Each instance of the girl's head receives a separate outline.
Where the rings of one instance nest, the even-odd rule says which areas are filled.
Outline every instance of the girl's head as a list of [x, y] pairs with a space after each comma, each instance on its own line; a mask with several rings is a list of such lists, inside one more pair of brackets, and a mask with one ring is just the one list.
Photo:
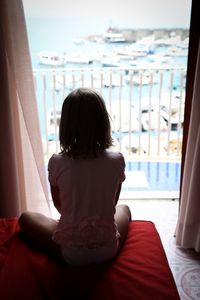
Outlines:
[[111, 132], [109, 116], [103, 99], [97, 92], [91, 89], [80, 88], [71, 92], [64, 101], [62, 108], [59, 137], [60, 141], [61, 152], [66, 154], [71, 157], [76, 158], [85, 158], [96, 157], [100, 153], [111, 146], [112, 144]]

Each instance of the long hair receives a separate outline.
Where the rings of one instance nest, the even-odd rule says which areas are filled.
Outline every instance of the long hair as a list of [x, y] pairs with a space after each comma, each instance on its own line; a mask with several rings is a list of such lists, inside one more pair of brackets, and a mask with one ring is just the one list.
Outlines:
[[71, 92], [66, 98], [63, 103], [60, 123], [59, 134], [61, 153], [66, 153], [69, 157], [76, 158], [88, 158], [97, 157], [99, 154], [112, 145], [111, 129], [109, 117], [103, 98], [95, 91], [91, 89], [80, 88]]

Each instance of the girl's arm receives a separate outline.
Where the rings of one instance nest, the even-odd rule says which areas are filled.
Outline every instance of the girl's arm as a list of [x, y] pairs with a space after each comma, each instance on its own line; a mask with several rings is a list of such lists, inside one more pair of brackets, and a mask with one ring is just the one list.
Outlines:
[[59, 191], [58, 187], [50, 185], [51, 192], [52, 198], [54, 205], [58, 211], [60, 214], [61, 212], [61, 204], [59, 196]]
[[116, 194], [115, 203], [116, 206], [117, 204], [121, 190], [121, 183], [118, 188], [118, 190]]

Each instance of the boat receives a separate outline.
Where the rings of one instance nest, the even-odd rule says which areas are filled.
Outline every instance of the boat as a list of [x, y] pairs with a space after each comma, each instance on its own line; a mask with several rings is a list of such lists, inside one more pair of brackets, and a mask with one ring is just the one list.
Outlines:
[[110, 43], [119, 43], [126, 42], [125, 38], [124, 38], [122, 33], [107, 33], [105, 34], [104, 35], [104, 41]]
[[[142, 132], [141, 137], [137, 134], [133, 133], [124, 135], [121, 140], [121, 151], [123, 151], [123, 153], [127, 153], [128, 155], [133, 154], [148, 154], [156, 155], [156, 154], [158, 150], [158, 137], [153, 135], [149, 136], [146, 132]], [[165, 145], [165, 144], [162, 140], [159, 146], [160, 146], [160, 153], [166, 154]]]
[[[121, 80], [120, 76], [117, 75], [112, 73], [112, 75], [107, 69], [103, 71], [97, 71], [93, 73], [93, 84], [94, 88], [96, 86], [100, 88], [103, 87], [107, 87], [105, 88], [111, 87], [115, 87], [124, 86], [124, 82], [123, 77]], [[90, 87], [91, 85], [91, 79], [90, 81]]]
[[126, 47], [121, 49], [116, 50], [116, 54], [120, 56], [120, 57], [124, 56], [123, 57], [128, 59], [133, 58], [143, 57], [147, 56], [147, 51], [145, 50], [135, 49], [131, 49], [130, 47]]
[[147, 110], [141, 112], [141, 116], [142, 130], [144, 132], [149, 131], [154, 131], [158, 130], [158, 128], [162, 131], [166, 131], [167, 129], [167, 124], [164, 118], [163, 117], [161, 113], [159, 116], [159, 113], [153, 109], [152, 109], [148, 111], [145, 111]]
[[141, 79], [139, 75], [133, 75], [132, 78], [130, 74], [124, 76], [125, 81], [129, 83], [133, 82], [132, 83], [132, 84], [137, 85], [142, 85], [157, 84], [158, 82], [158, 80], [154, 77], [147, 73], [143, 73]]
[[122, 81], [119, 76], [115, 75], [115, 77], [113, 74], [111, 79], [109, 76], [105, 78], [104, 77], [103, 83], [104, 87], [111, 87], [109, 86], [116, 87], [123, 86], [124, 84], [123, 78]]
[[179, 36], [172, 36], [168, 38], [165, 38], [155, 39], [154, 44], [158, 46], [172, 46], [181, 44], [182, 40], [181, 42], [181, 37]]
[[120, 67], [122, 68], [126, 66], [124, 64], [120, 62], [120, 58], [116, 55], [108, 55], [110, 56], [105, 56], [101, 59], [101, 63], [102, 67]]
[[58, 92], [63, 89], [73, 89], [77, 83], [78, 82], [81, 80], [80, 77], [81, 76], [74, 76], [74, 77], [71, 75], [55, 75], [51, 82], [51, 88]]
[[[135, 110], [134, 106], [132, 104], [130, 108], [130, 104], [128, 101], [122, 100], [121, 99], [120, 105], [118, 101], [113, 101], [111, 111], [109, 111], [109, 105], [107, 108], [111, 117], [113, 129], [115, 133], [117, 136], [121, 134], [123, 134], [129, 132], [130, 128], [132, 132], [139, 132], [140, 130], [140, 123], [138, 118], [138, 114]], [[131, 124], [129, 124], [129, 117], [131, 113]]]
[[58, 140], [59, 127], [60, 123], [61, 115], [61, 110], [57, 110], [54, 112], [52, 111], [48, 112], [47, 117], [47, 125], [48, 137], [48, 141], [54, 141]]
[[123, 33], [119, 30], [110, 26], [106, 32], [103, 36], [104, 41], [110, 43], [121, 43], [126, 42], [126, 38], [125, 40]]
[[170, 47], [166, 53], [166, 56], [177, 57], [187, 57], [188, 53], [188, 49], [183, 49], [177, 46], [172, 46], [174, 47]]
[[52, 66], [64, 66], [66, 63], [65, 55], [63, 53], [63, 55], [56, 52], [44, 51], [40, 52], [38, 54], [39, 63], [42, 64]]
[[169, 57], [162, 53], [158, 53], [156, 54], [152, 54], [148, 56], [149, 61], [154, 63], [163, 64], [172, 64], [172, 60], [171, 57]]
[[92, 64], [94, 59], [92, 59], [94, 58], [83, 54], [82, 55], [80, 54], [76, 54], [74, 55], [66, 55], [65, 60], [66, 58], [66, 63], [77, 64]]
[[[141, 107], [139, 107], [139, 104], [135, 107], [136, 111], [141, 110], [141, 114], [142, 118], [141, 119], [143, 131], [149, 131], [149, 117], [151, 120], [151, 130], [156, 130], [158, 127], [158, 115], [160, 118], [160, 130], [165, 132], [170, 122], [170, 130], [177, 130], [179, 126], [182, 127], [184, 119], [184, 105], [179, 106], [181, 101], [185, 98], [184, 93], [182, 96], [182, 100], [178, 94], [174, 93], [170, 99], [170, 94], [163, 94], [162, 99], [161, 97], [160, 102], [158, 97], [151, 97], [150, 100], [149, 97], [143, 97], [142, 100]], [[157, 123], [157, 128], [155, 127]]]
[[127, 63], [129, 63], [129, 65], [134, 67], [134, 70], [152, 70], [156, 72], [157, 72], [161, 69], [169, 69], [170, 67], [170, 63], [169, 65], [165, 63], [153, 61], [147, 62], [143, 62], [135, 60], [131, 60]]
[[107, 59], [102, 59], [101, 62], [102, 67], [120, 67], [121, 65], [119, 60], [118, 59], [106, 58]]

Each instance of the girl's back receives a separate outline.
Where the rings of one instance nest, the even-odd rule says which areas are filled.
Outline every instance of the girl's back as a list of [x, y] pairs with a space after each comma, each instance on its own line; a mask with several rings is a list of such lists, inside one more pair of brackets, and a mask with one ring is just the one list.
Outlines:
[[125, 163], [123, 157], [120, 153], [113, 152], [106, 150], [96, 158], [88, 159], [73, 159], [64, 154], [53, 155], [49, 162], [49, 179], [51, 184], [58, 186], [61, 203], [61, 218], [54, 236], [54, 240], [58, 243], [66, 246], [94, 248], [101, 244], [105, 245], [115, 242], [118, 234], [114, 221], [115, 208], [116, 202], [116, 196], [120, 184], [125, 179], [124, 172]]

